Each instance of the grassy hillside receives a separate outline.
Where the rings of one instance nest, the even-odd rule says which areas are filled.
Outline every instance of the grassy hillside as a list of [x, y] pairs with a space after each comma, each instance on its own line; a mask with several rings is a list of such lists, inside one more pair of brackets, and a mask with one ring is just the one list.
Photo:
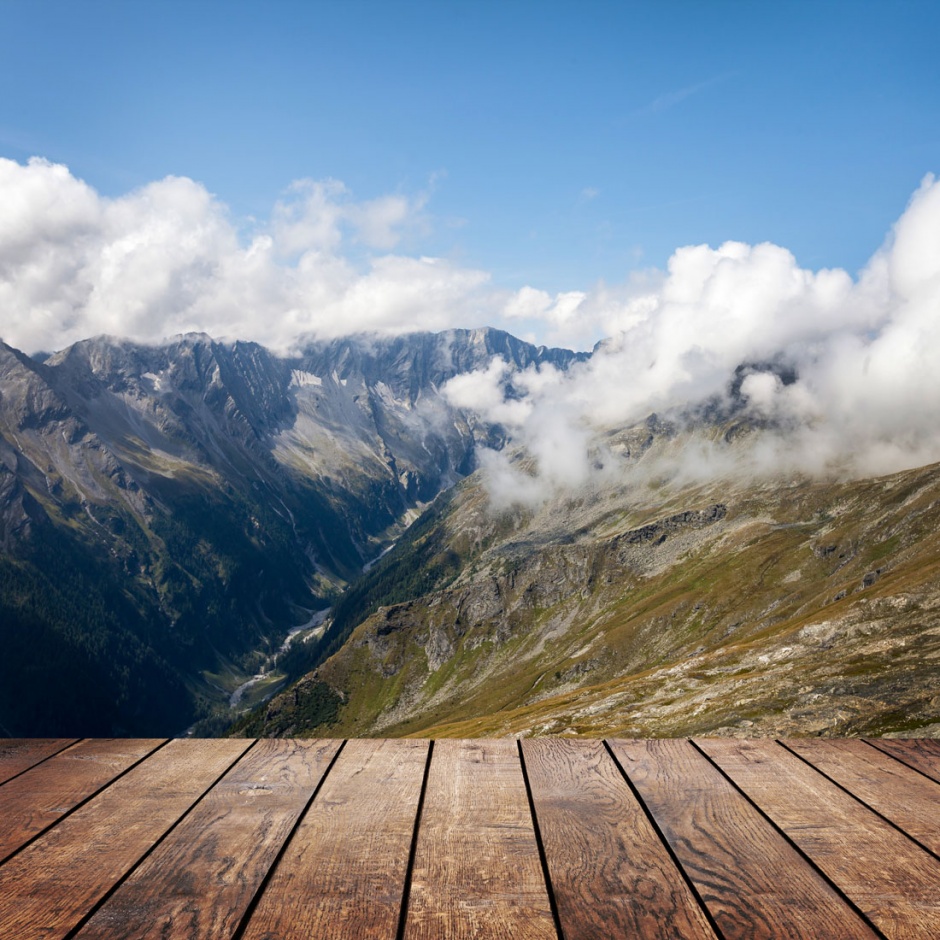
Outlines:
[[[348, 642], [286, 699], [276, 698], [254, 720], [254, 733], [465, 736], [508, 734], [665, 735], [709, 734], [940, 734], [940, 467], [933, 466], [878, 479], [848, 482], [727, 480], [699, 485], [617, 484], [552, 504], [535, 513], [492, 516], [479, 485], [468, 481], [432, 531], [439, 550], [447, 544], [463, 561], [460, 577], [418, 597], [381, 606], [354, 629]], [[332, 691], [336, 705], [315, 723], [300, 718], [306, 688], [322, 697]]]

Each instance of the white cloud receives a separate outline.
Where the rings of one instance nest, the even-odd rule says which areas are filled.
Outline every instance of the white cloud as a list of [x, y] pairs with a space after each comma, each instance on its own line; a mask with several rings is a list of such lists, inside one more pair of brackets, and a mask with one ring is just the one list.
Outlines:
[[502, 358], [494, 357], [486, 368], [456, 376], [447, 382], [442, 391], [449, 403], [455, 407], [472, 411], [480, 415], [490, 422], [502, 424], [511, 430], [523, 426], [533, 406], [533, 401], [515, 399], [507, 396], [507, 381], [509, 374], [509, 366]]
[[306, 179], [296, 181], [289, 187], [286, 198], [278, 201], [272, 214], [271, 227], [272, 238], [278, 249], [285, 257], [293, 257], [309, 252], [333, 251], [338, 248], [342, 238], [341, 225], [344, 213], [341, 201], [347, 194], [346, 187], [338, 180], [315, 181]]
[[[283, 350], [301, 335], [328, 337], [368, 330], [390, 333], [481, 324], [496, 318], [502, 301], [485, 289], [488, 275], [442, 260], [391, 253], [404, 237], [419, 236], [430, 226], [424, 209], [429, 195], [388, 195], [357, 202], [340, 181], [296, 181], [245, 245], [226, 208], [201, 185], [186, 178], [167, 178], [115, 199], [104, 198], [62, 166], [34, 158], [26, 166], [0, 158], [0, 305], [3, 340], [28, 351], [57, 349], [91, 335], [108, 332], [143, 341], [157, 341], [175, 333], [198, 330], [220, 337], [252, 339]], [[376, 252], [361, 258], [362, 249]]]
[[34, 158], [26, 166], [0, 158], [0, 304], [3, 339], [28, 351], [56, 349], [104, 331], [148, 342], [193, 329], [221, 337], [249, 339], [285, 349], [301, 334], [328, 337], [364, 330], [391, 332], [461, 326], [503, 325], [549, 344], [589, 348], [601, 337], [631, 325], [650, 304], [661, 274], [634, 275], [626, 285], [550, 294], [532, 286], [513, 293], [489, 287], [489, 274], [442, 259], [416, 257], [400, 250], [431, 230], [426, 206], [435, 182], [416, 195], [392, 194], [358, 202], [339, 180], [297, 180], [246, 239], [224, 205], [192, 179], [170, 177], [114, 199], [104, 198], [62, 166]]
[[511, 296], [505, 305], [503, 313], [508, 319], [541, 319], [552, 306], [552, 296], [544, 291], [533, 288], [529, 286], [525, 286]]
[[[538, 479], [527, 486], [503, 457], [486, 458], [495, 498], [506, 501], [508, 492], [543, 493], [584, 482], [591, 441], [584, 429], [620, 426], [643, 419], [647, 414], [727, 395], [734, 370], [743, 363], [754, 364], [739, 389], [751, 412], [776, 419], [782, 430], [756, 438], [750, 454], [724, 455], [717, 447], [676, 464], [686, 471], [726, 473], [733, 459], [750, 471], [793, 470], [880, 473], [940, 460], [940, 183], [927, 176], [887, 240], [856, 281], [843, 271], [800, 269], [792, 255], [778, 245], [729, 242], [716, 248], [694, 245], [675, 251], [664, 277], [611, 292], [598, 288], [569, 303], [528, 288], [510, 302], [558, 329], [589, 322], [619, 326], [588, 363], [529, 393], [530, 409], [516, 435], [532, 458]], [[782, 381], [767, 364], [776, 361], [795, 371], [795, 380]]]

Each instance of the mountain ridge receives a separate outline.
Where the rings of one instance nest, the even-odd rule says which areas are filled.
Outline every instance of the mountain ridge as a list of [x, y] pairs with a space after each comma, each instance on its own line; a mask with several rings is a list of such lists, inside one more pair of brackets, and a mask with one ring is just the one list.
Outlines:
[[[545, 367], [564, 373], [591, 355], [533, 346], [497, 330], [454, 330], [397, 337], [362, 336], [307, 344], [284, 356], [248, 342], [219, 343], [204, 334], [187, 334], [157, 346], [100, 336], [37, 359], [0, 344], [0, 642], [0, 730], [10, 734], [173, 734], [196, 721], [199, 731], [220, 733], [231, 720], [230, 702], [249, 709], [231, 733], [290, 735], [663, 734], [940, 733], [940, 698], [932, 692], [939, 674], [940, 464], [880, 477], [815, 477], [749, 460], [774, 422], [748, 409], [741, 385], [755, 370], [786, 386], [796, 375], [782, 359], [741, 365], [729, 374], [727, 395], [597, 431], [595, 472], [577, 487], [540, 488], [540, 499], [513, 506], [493, 502], [477, 458], [482, 446], [496, 451], [524, 484], [538, 467], [506, 427], [452, 401], [445, 388], [456, 376], [495, 375], [508, 402], [520, 374]], [[723, 459], [710, 468], [695, 467], [696, 455], [720, 453]]]
[[[288, 631], [324, 606], [405, 528], [427, 502], [472, 470], [478, 441], [501, 447], [501, 431], [449, 405], [439, 390], [449, 377], [485, 365], [496, 353], [509, 353], [517, 370], [547, 362], [564, 369], [578, 354], [535, 347], [496, 331], [480, 330], [396, 338], [364, 337], [307, 346], [286, 358], [250, 342], [219, 343], [204, 334], [188, 334], [154, 347], [112, 337], [95, 337], [36, 360], [8, 346], [0, 346], [0, 525], [3, 643], [19, 651], [6, 666], [0, 724], [27, 733], [171, 733], [210, 710], [278, 648]], [[69, 692], [61, 717], [43, 704], [49, 684], [22, 675], [43, 676], [43, 664], [60, 646], [97, 664], [98, 683], [114, 700], [97, 708], [91, 725], [68, 715], [86, 715]], [[173, 680], [147, 688], [129, 709], [141, 664]], [[89, 605], [123, 612], [110, 618], [83, 614], [80, 584], [93, 584]], [[61, 548], [67, 554], [59, 580], [73, 586], [59, 598], [49, 562]], [[30, 635], [43, 636], [41, 648], [30, 654]]]

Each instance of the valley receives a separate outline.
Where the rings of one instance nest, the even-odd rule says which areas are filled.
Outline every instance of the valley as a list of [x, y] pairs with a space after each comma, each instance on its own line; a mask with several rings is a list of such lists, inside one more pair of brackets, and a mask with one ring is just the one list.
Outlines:
[[574, 353], [533, 347], [497, 331], [455, 331], [379, 341], [369, 337], [309, 345], [287, 358], [250, 343], [218, 343], [203, 334], [185, 335], [158, 347], [104, 336], [82, 342], [50, 356], [31, 357], [0, 344], [0, 639], [7, 653], [0, 668], [0, 731], [24, 735], [170, 734], [201, 720], [216, 728], [234, 691], [277, 654], [290, 631], [332, 603], [368, 562], [381, 554], [428, 502], [472, 470], [477, 440], [500, 445], [500, 430], [450, 406], [439, 390], [452, 376], [484, 365], [499, 354], [517, 370], [549, 360], [561, 369], [578, 358]]
[[0, 631], [6, 653], [0, 671], [0, 731], [19, 735], [232, 734], [287, 736], [392, 736], [581, 735], [600, 736], [940, 734], [940, 545], [940, 466], [931, 465], [882, 476], [805, 472], [753, 462], [767, 435], [787, 432], [749, 414], [739, 394], [748, 365], [731, 375], [726, 399], [595, 430], [594, 471], [577, 486], [539, 487], [540, 498], [511, 504], [493, 499], [493, 475], [479, 455], [501, 455], [521, 486], [536, 485], [537, 464], [506, 427], [445, 393], [456, 375], [476, 382], [500, 358], [505, 401], [519, 401], [513, 382], [578, 368], [587, 355], [531, 346], [494, 330], [312, 343], [290, 356], [193, 334], [153, 348], [102, 336], [50, 356], [31, 357], [0, 347]]

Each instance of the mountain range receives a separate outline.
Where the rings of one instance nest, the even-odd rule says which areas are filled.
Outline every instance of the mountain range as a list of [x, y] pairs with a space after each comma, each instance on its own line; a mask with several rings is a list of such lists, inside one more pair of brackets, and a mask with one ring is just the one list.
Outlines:
[[497, 355], [519, 370], [548, 361], [561, 370], [580, 357], [568, 351], [537, 348], [494, 330], [418, 334], [399, 339], [360, 338], [306, 345], [293, 356], [278, 356], [252, 343], [219, 343], [204, 335], [189, 334], [154, 347], [105, 336], [83, 341], [51, 356], [30, 356], [0, 343], [0, 684], [0, 730], [8, 734], [168, 734], [206, 717], [281, 646], [290, 630], [316, 619], [372, 559], [384, 552], [429, 502], [473, 470], [476, 445], [502, 446], [502, 430], [450, 406], [439, 391], [450, 377], [482, 367]]
[[[726, 398], [597, 431], [608, 465], [586, 483], [522, 506], [495, 502], [479, 454], [497, 450], [526, 478], [531, 458], [506, 427], [454, 403], [446, 384], [504, 360], [503, 392], [513, 397], [512, 377], [538, 369], [575, 370], [589, 355], [533, 346], [497, 330], [478, 330], [310, 343], [282, 356], [250, 343], [219, 343], [204, 335], [186, 335], [156, 347], [100, 336], [46, 357], [0, 347], [0, 730], [8, 734], [171, 734], [195, 724], [196, 733], [466, 736], [497, 734], [683, 735], [694, 734], [940, 734], [938, 538], [940, 466], [927, 466], [875, 479], [743, 471], [749, 449], [765, 430], [737, 401], [748, 363], [729, 376]], [[728, 470], [706, 474], [666, 474], [697, 448], [721, 446]], [[783, 385], [793, 380], [785, 367], [768, 363]]]

